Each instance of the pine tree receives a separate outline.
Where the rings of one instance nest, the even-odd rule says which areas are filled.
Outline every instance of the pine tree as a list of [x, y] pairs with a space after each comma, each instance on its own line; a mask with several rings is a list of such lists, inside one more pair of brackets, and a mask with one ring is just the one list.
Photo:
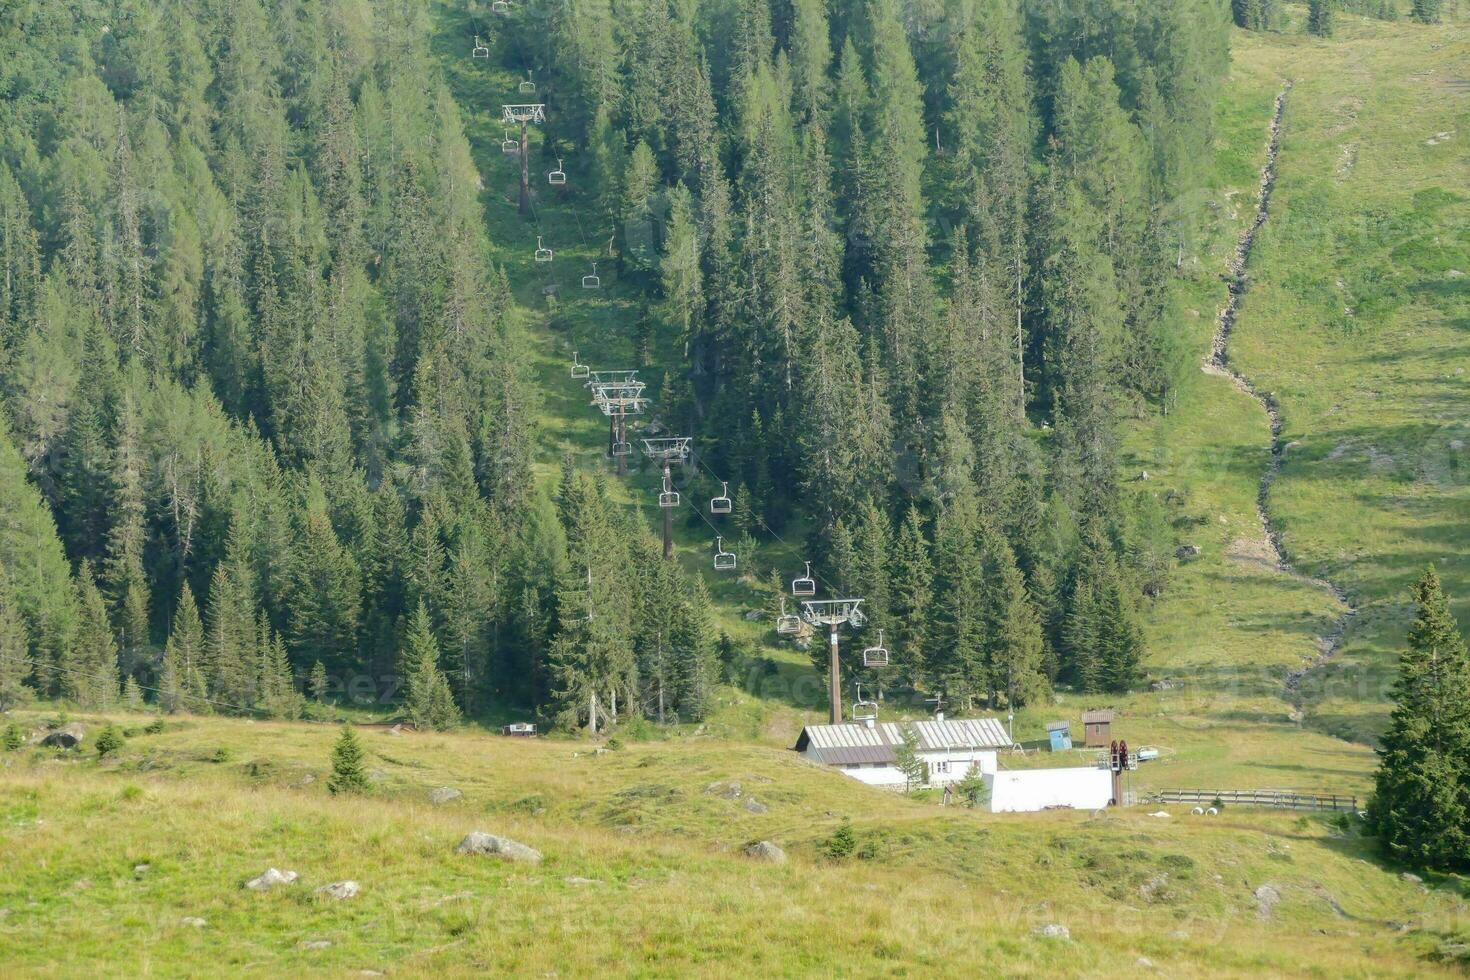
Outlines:
[[328, 781], [328, 789], [334, 794], [360, 794], [370, 790], [370, 782], [365, 767], [365, 751], [351, 724], [345, 724], [332, 750], [332, 774]]
[[99, 758], [103, 759], [122, 748], [124, 744], [124, 738], [121, 732], [112, 724], [107, 724], [98, 735], [95, 745]]
[[1414, 19], [1424, 24], [1436, 24], [1440, 22], [1441, 18], [1442, 0], [1412, 0], [1412, 15]]
[[911, 507], [898, 533], [896, 545], [890, 558], [888, 575], [892, 590], [893, 658], [911, 684], [922, 687], [927, 685], [930, 672], [928, 656], [930, 604], [933, 572], [922, 517], [916, 507]]
[[1022, 573], [1016, 564], [1013, 551], [1001, 535], [991, 530], [986, 536], [987, 614], [987, 639], [991, 689], [1004, 695], [1006, 706], [1011, 709], [1040, 701], [1048, 694], [1049, 686], [1044, 671], [1044, 654], [1040, 620], [1030, 600]]
[[319, 660], [314, 663], [307, 686], [311, 697], [318, 704], [324, 704], [329, 687], [328, 676], [324, 664]]
[[1435, 570], [1431, 565], [1413, 588], [1413, 600], [1419, 609], [1400, 657], [1390, 724], [1382, 737], [1373, 798], [1369, 806], [1369, 819], [1386, 853], [1411, 865], [1461, 872], [1470, 867], [1470, 735], [1470, 657]]
[[7, 712], [29, 701], [34, 692], [26, 683], [32, 674], [27, 627], [5, 577], [0, 576], [0, 712]]
[[913, 726], [905, 724], [900, 729], [900, 743], [895, 748], [895, 765], [904, 777], [906, 790], [910, 792], [928, 782], [928, 764], [919, 756], [920, 738]]
[[95, 580], [90, 562], [84, 561], [78, 571], [76, 588], [80, 604], [81, 616], [75, 644], [63, 690], [83, 706], [89, 708], [105, 708], [117, 704], [119, 689], [117, 648], [106, 603]]
[[447, 679], [439, 668], [439, 645], [434, 635], [426, 606], [421, 600], [409, 620], [401, 658], [401, 670], [405, 680], [405, 713], [415, 726], [422, 729], [446, 730], [458, 724], [460, 719]]
[[143, 711], [145, 706], [145, 701], [143, 692], [135, 676], [129, 675], [124, 682], [122, 694], [122, 703], [127, 710], [135, 713]]
[[1308, 32], [1319, 37], [1330, 37], [1333, 32], [1333, 6], [1334, 0], [1309, 0], [1307, 27]]
[[167, 713], [186, 711], [201, 713], [208, 710], [206, 678], [206, 654], [203, 628], [192, 590], [186, 580], [182, 587], [178, 606], [166, 646], [158, 696], [159, 709]]

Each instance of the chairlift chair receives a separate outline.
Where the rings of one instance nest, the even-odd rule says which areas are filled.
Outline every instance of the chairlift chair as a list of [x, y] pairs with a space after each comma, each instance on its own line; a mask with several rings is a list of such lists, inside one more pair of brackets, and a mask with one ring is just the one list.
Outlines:
[[723, 549], [722, 538], [717, 536], [716, 551], [714, 558], [714, 568], [717, 570], [730, 570], [736, 568], [736, 555], [732, 552], [728, 552]]
[[508, 0], [493, 0], [491, 7], [493, 13], [505, 15], [510, 13], [511, 6]]
[[806, 574], [793, 580], [791, 586], [793, 596], [800, 597], [814, 596], [816, 592], [816, 583], [811, 576], [810, 565], [809, 561], [805, 563], [806, 569]]
[[536, 84], [531, 79], [531, 72], [528, 68], [527, 75], [527, 79], [519, 83], [518, 89], [521, 94], [535, 94], [536, 90]]
[[501, 145], [503, 153], [510, 156], [518, 155], [520, 151], [520, 145], [519, 141], [511, 137], [507, 129]]
[[587, 379], [590, 374], [590, 367], [579, 362], [578, 355], [575, 351], [571, 372], [571, 377], [578, 380]]
[[592, 273], [582, 277], [582, 288], [587, 289], [596, 289], [600, 288], [600, 278], [596, 272], [596, 263], [592, 263]]
[[562, 159], [558, 158], [558, 167], [547, 174], [548, 183], [553, 186], [560, 186], [565, 185], [567, 181], [565, 172], [562, 168]]
[[669, 480], [665, 479], [658, 500], [660, 508], [670, 509], [677, 508], [680, 503], [680, 494], [673, 489]]
[[612, 455], [615, 457], [631, 455], [631, 444], [627, 442], [615, 442], [612, 448]]
[[478, 34], [474, 36], [474, 45], [472, 49], [472, 59], [488, 59], [490, 55], [489, 48], [482, 42], [481, 38]]
[[878, 706], [875, 701], [862, 699], [860, 683], [857, 687], [857, 696], [852, 706], [852, 717], [854, 722], [866, 722], [876, 720], [878, 716]]
[[776, 620], [776, 632], [781, 635], [793, 635], [799, 633], [801, 626], [801, 621], [798, 615], [785, 613], [784, 597], [781, 604], [781, 613]]
[[722, 480], [722, 494], [711, 499], [709, 507], [710, 513], [714, 515], [729, 514], [732, 512], [732, 502], [728, 495], [728, 483]]
[[544, 247], [542, 241], [542, 236], [537, 235], [537, 247], [535, 251], [534, 258], [536, 262], [552, 262], [554, 254], [552, 249]]
[[889, 652], [882, 642], [884, 631], [880, 629], [878, 643], [874, 646], [863, 649], [863, 663], [865, 667], [885, 667], [889, 665]]

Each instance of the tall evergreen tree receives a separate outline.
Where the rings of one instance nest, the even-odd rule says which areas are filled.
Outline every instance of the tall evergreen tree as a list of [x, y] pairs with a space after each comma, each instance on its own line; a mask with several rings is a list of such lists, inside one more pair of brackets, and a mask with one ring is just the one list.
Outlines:
[[1369, 820], [1389, 856], [1414, 865], [1449, 871], [1470, 869], [1470, 736], [1470, 657], [1435, 569], [1430, 565], [1412, 590], [1418, 611], [1399, 660], [1390, 725], [1382, 737], [1373, 798], [1369, 806]]
[[445, 730], [458, 725], [460, 718], [449, 683], [439, 666], [440, 651], [425, 604], [421, 600], [409, 619], [403, 646], [401, 669], [405, 682], [405, 710], [411, 722], [421, 729]]

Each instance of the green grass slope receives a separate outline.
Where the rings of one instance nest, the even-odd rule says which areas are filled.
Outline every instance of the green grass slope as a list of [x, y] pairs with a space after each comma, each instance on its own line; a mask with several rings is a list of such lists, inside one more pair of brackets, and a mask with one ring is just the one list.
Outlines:
[[[1450, 969], [1463, 920], [1463, 886], [1453, 881], [1410, 882], [1379, 866], [1358, 832], [1320, 819], [1229, 808], [1221, 817], [1153, 817], [1143, 810], [1001, 817], [918, 802], [865, 787], [777, 750], [709, 740], [634, 745], [600, 755], [575, 740], [511, 740], [487, 736], [362, 733], [377, 782], [368, 798], [333, 798], [324, 787], [333, 729], [326, 726], [186, 718], [154, 736], [137, 732], [113, 758], [29, 748], [0, 757], [0, 947], [8, 976], [193, 975], [209, 970], [266, 975], [345, 975], [368, 969], [394, 975], [763, 975], [926, 976], [981, 967], [998, 975], [1119, 975], [1140, 970], [1140, 957], [1171, 976], [1429, 976]], [[536, 867], [456, 855], [456, 842], [474, 828], [507, 835], [544, 852]], [[297, 871], [300, 884], [260, 895], [241, 885], [268, 866]], [[753, 862], [740, 849], [753, 839], [776, 839], [791, 855], [784, 866]], [[821, 843], [849, 817], [858, 846], [846, 859], [824, 857]], [[334, 903], [313, 889], [349, 877], [363, 886], [359, 897]], [[438, 807], [426, 803], [431, 787], [461, 788], [464, 798]], [[1052, 922], [1068, 927], [1070, 940], [1041, 937], [1035, 930]]]

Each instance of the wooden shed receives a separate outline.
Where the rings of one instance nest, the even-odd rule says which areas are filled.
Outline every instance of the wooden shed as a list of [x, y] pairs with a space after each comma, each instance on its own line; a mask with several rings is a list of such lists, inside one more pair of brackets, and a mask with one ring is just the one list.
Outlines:
[[1083, 713], [1082, 718], [1085, 734], [1085, 746], [1089, 748], [1107, 748], [1111, 740], [1110, 727], [1115, 715], [1114, 711], [1110, 709], [1093, 709]]

